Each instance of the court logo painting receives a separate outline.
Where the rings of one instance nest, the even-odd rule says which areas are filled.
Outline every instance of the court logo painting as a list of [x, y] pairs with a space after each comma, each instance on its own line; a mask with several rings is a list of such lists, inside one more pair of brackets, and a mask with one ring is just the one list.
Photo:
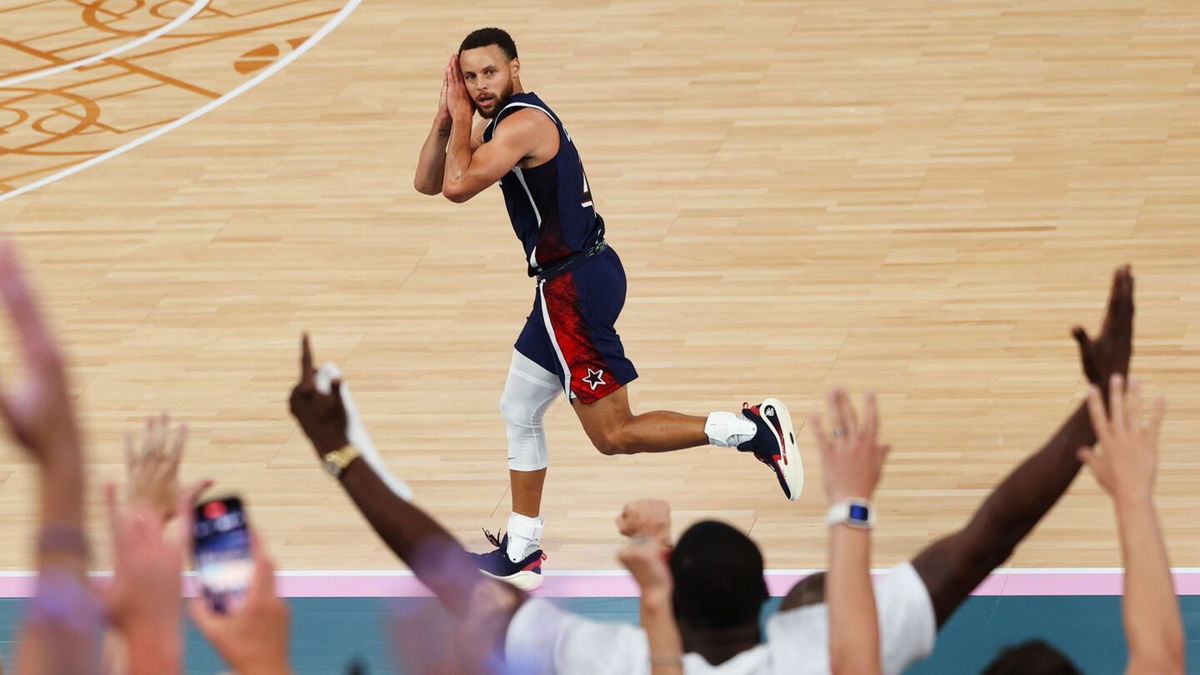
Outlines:
[[[313, 34], [344, 6], [340, 0], [210, 0], [167, 0], [159, 2], [96, 0], [81, 3], [73, 0], [43, 0], [0, 12], [0, 83], [14, 79], [19, 85], [0, 87], [0, 195], [101, 155], [179, 119], [246, 82], [246, 78], [286, 56]], [[38, 76], [38, 72], [101, 55], [166, 26], [171, 29], [134, 48], [79, 67]], [[178, 22], [189, 9], [195, 15]]]
[[240, 74], [248, 74], [259, 70], [275, 62], [285, 54], [299, 47], [307, 38], [307, 36], [281, 42], [264, 45], [245, 53], [235, 62], [234, 67]]

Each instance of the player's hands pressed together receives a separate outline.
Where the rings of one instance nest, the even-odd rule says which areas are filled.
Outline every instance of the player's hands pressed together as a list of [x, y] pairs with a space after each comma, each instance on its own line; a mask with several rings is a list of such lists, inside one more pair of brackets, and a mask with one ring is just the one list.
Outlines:
[[1092, 340], [1081, 326], [1076, 326], [1072, 332], [1079, 346], [1084, 371], [1090, 382], [1101, 389], [1102, 393], [1107, 393], [1110, 377], [1114, 374], [1127, 375], [1132, 351], [1134, 304], [1133, 296], [1134, 284], [1130, 266], [1126, 265], [1116, 270], [1113, 277], [1108, 306], [1099, 336]]
[[289, 402], [290, 410], [313, 445], [320, 458], [349, 444], [347, 433], [347, 414], [341, 394], [341, 380], [333, 380], [330, 394], [321, 393], [316, 386], [316, 370], [314, 366], [307, 333], [302, 336], [301, 374], [299, 383], [292, 390]]
[[137, 432], [127, 432], [125, 439], [125, 448], [128, 500], [131, 505], [149, 507], [164, 520], [170, 520], [175, 514], [179, 493], [178, 468], [187, 439], [188, 429], [186, 424], [181, 424], [176, 428], [173, 440], [170, 428], [170, 417], [165, 414], [147, 418], [140, 440]]
[[1078, 453], [1079, 460], [1089, 466], [1101, 487], [1117, 502], [1146, 500], [1151, 496], [1156, 471], [1158, 436], [1165, 410], [1165, 399], [1160, 396], [1156, 400], [1154, 410], [1148, 423], [1142, 421], [1143, 409], [1141, 386], [1139, 379], [1131, 379], [1126, 392], [1121, 375], [1113, 374], [1109, 388], [1109, 406], [1106, 414], [1098, 387], [1092, 386], [1088, 398], [1088, 408], [1098, 440], [1098, 449], [1081, 448]]
[[821, 415], [813, 414], [811, 421], [811, 428], [821, 456], [826, 493], [829, 504], [836, 504], [850, 498], [870, 499], [880, 480], [883, 466], [891, 446], [877, 442], [879, 424], [876, 398], [872, 391], [864, 395], [865, 419], [861, 427], [852, 403], [844, 390], [836, 389], [827, 396], [827, 406], [832, 427], [827, 434]]
[[448, 108], [448, 94], [450, 78], [450, 69], [448, 65], [443, 74], [443, 80], [439, 96], [438, 109], [435, 118], [436, 125], [441, 132], [448, 135], [451, 129], [453, 121]]
[[289, 674], [288, 645], [290, 613], [287, 604], [276, 594], [274, 565], [255, 536], [250, 543], [255, 567], [254, 576], [241, 603], [229, 609], [227, 614], [216, 613], [203, 598], [193, 599], [189, 604], [189, 613], [197, 628], [232, 669], [238, 673], [272, 675]]
[[446, 106], [452, 120], [459, 121], [464, 121], [469, 125], [470, 121], [474, 114], [474, 104], [471, 96], [467, 88], [460, 68], [458, 54], [453, 54], [450, 59], [446, 72]]
[[670, 547], [670, 506], [666, 501], [657, 499], [640, 499], [626, 504], [615, 520], [619, 531], [623, 536], [632, 537], [645, 537], [654, 539], [663, 546]]

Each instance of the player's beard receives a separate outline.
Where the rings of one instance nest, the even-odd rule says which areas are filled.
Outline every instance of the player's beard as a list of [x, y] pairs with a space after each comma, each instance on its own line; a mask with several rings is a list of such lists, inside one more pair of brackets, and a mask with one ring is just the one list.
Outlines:
[[514, 89], [513, 82], [510, 80], [503, 90], [498, 94], [493, 97], [490, 111], [484, 111], [479, 105], [476, 101], [475, 106], [481, 117], [485, 119], [492, 119], [506, 105], [513, 95]]

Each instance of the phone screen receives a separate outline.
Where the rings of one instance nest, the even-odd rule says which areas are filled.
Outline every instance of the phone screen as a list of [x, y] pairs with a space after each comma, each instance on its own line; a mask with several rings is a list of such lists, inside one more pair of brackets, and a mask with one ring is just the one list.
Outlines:
[[203, 502], [195, 506], [195, 522], [193, 531], [196, 565], [203, 595], [215, 611], [224, 613], [242, 599], [254, 574], [254, 565], [250, 548], [250, 537], [244, 510], [240, 499], [235, 496]]

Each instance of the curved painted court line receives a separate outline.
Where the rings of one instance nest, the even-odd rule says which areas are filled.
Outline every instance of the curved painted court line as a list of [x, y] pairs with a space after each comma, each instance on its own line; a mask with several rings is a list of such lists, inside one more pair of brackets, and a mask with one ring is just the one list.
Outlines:
[[105, 52], [69, 63], [51, 67], [0, 81], [0, 88], [10, 87], [22, 83], [74, 69], [79, 68], [107, 59], [145, 44], [175, 29], [192, 18], [208, 5], [209, 0], [195, 0], [191, 7], [185, 12], [167, 24], [139, 38], [120, 45]]
[[349, 0], [339, 12], [297, 48], [269, 66], [253, 77], [227, 93], [195, 110], [126, 144], [36, 181], [0, 195], [0, 203], [65, 178], [129, 151], [176, 129], [208, 113], [257, 85], [280, 70], [305, 53], [323, 39], [335, 28], [360, 4], [362, 0]]

